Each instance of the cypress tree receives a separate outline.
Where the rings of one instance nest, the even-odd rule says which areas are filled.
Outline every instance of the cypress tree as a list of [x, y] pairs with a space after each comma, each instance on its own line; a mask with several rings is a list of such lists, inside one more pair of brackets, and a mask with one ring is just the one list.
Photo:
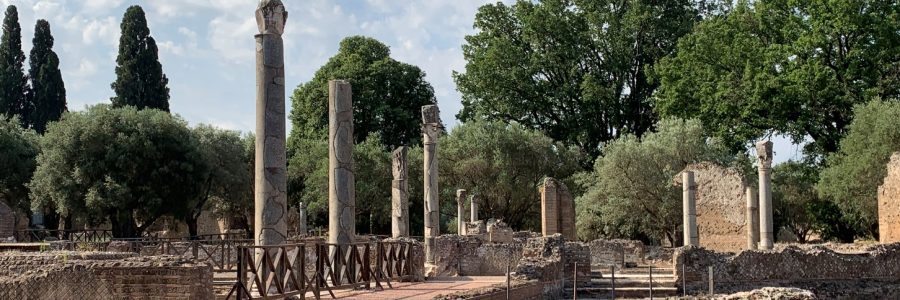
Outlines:
[[11, 4], [7, 8], [3, 22], [2, 32], [2, 38], [0, 38], [0, 112], [8, 116], [17, 115], [21, 116], [20, 121], [24, 124], [28, 124], [30, 107], [26, 98], [28, 90], [27, 79], [24, 73], [24, 67], [25, 56], [21, 46], [21, 28], [19, 24], [17, 8]]
[[128, 8], [121, 23], [121, 33], [116, 70], [117, 79], [111, 85], [116, 95], [111, 98], [114, 107], [133, 106], [139, 109], [150, 108], [169, 112], [169, 90], [167, 86], [168, 80], [163, 72], [162, 67], [158, 59], [158, 49], [154, 39], [150, 35], [144, 11], [140, 6], [135, 5]]
[[59, 120], [63, 112], [67, 111], [66, 98], [66, 92], [59, 65], [59, 59], [57, 55], [52, 49], [54, 42], [50, 29], [50, 25], [46, 20], [40, 19], [35, 26], [35, 33], [29, 61], [30, 66], [29, 73], [32, 89], [30, 99], [34, 109], [31, 113], [30, 122], [32, 128], [39, 133], [43, 134], [48, 122]]

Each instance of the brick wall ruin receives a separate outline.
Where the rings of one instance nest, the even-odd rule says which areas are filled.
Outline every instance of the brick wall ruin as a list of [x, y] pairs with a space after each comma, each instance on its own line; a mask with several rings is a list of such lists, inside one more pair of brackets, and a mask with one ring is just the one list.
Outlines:
[[[591, 257], [590, 248], [583, 243], [575, 242], [568, 242], [559, 234], [551, 236], [528, 239], [523, 248], [522, 257], [515, 269], [515, 277], [524, 280], [535, 280], [546, 283], [553, 282], [563, 283], [566, 279], [570, 280], [574, 275], [576, 263], [579, 266], [577, 270], [579, 282], [590, 282], [590, 269]], [[551, 286], [546, 286], [551, 289], [560, 288]]]
[[205, 265], [198, 265], [185, 258], [170, 256], [136, 257], [131, 253], [104, 253], [58, 252], [28, 253], [8, 252], [0, 255], [0, 299], [126, 299], [131, 298], [154, 299], [213, 299], [212, 278], [212, 267]]
[[[738, 170], [734, 168], [727, 168], [707, 162], [692, 164], [686, 167], [684, 171], [693, 171], [697, 185], [696, 204], [696, 217], [699, 235], [700, 246], [711, 250], [736, 252], [747, 248], [746, 193], [747, 182]], [[682, 180], [680, 174], [675, 179], [676, 183], [680, 185]]]
[[571, 241], [577, 241], [575, 225], [575, 205], [573, 196], [564, 183], [553, 178], [547, 177], [544, 181], [539, 190], [541, 197], [541, 216], [542, 232], [544, 236], [551, 236], [557, 233], [561, 233], [563, 237]]
[[878, 189], [877, 199], [878, 203], [878, 215], [879, 237], [880, 242], [887, 243], [900, 242], [900, 152], [897, 152], [892, 155], [890, 160], [886, 167], [887, 169], [887, 174], [882, 184]]
[[435, 238], [435, 263], [436, 267], [434, 276], [497, 276], [506, 274], [507, 265], [515, 267], [522, 255], [522, 245], [518, 243], [490, 243], [478, 236], [443, 235]]
[[821, 297], [829, 298], [842, 298], [840, 294], [852, 296], [864, 294], [871, 287], [878, 287], [880, 292], [895, 293], [900, 289], [900, 244], [891, 244], [870, 246], [862, 252], [852, 253], [839, 253], [823, 246], [806, 246], [802, 248], [792, 245], [773, 251], [743, 251], [737, 254], [719, 253], [696, 247], [682, 247], [677, 250], [673, 259], [677, 285], [681, 286], [683, 276], [689, 291], [699, 291], [708, 289], [708, 268], [712, 266], [716, 293], [746, 291], [767, 286], [793, 286], [811, 290]]
[[588, 243], [591, 255], [591, 264], [604, 266], [615, 265], [621, 268], [628, 266], [635, 266], [644, 263], [644, 246], [642, 242], [634, 240], [622, 240], [618, 239], [610, 240], [598, 239]]

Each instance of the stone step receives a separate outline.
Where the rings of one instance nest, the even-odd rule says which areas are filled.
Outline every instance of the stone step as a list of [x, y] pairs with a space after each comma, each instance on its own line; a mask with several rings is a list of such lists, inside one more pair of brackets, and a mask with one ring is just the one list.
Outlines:
[[[615, 292], [616, 299], [631, 298], [646, 298], [650, 297], [650, 291], [648, 288], [630, 287], [624, 287], [622, 288], [616, 287]], [[591, 297], [600, 298], [610, 298], [612, 294], [612, 288], [579, 288], [578, 290], [579, 300], [583, 296], [587, 298]], [[654, 287], [652, 294], [654, 298], [661, 297], [673, 297], [678, 295], [678, 289], [673, 287], [662, 287], [658, 288]], [[570, 288], [563, 291], [564, 295], [572, 295], [572, 290]]]
[[[650, 286], [650, 281], [634, 280], [615, 280], [615, 287], [646, 287]], [[674, 287], [677, 283], [673, 280], [659, 280], [661, 281], [653, 280], [653, 287]], [[607, 280], [597, 281], [595, 280], [588, 284], [584, 284], [585, 286], [602, 287], [612, 287], [612, 282]]]
[[[643, 268], [641, 269], [637, 268], [631, 268], [627, 269], [619, 269], [615, 270], [616, 275], [623, 274], [649, 274], [649, 268]], [[663, 275], [674, 275], [674, 269], [660, 269], [654, 268], [653, 273], [654, 275], [658, 274]], [[592, 269], [592, 273], [600, 273], [605, 275], [611, 273], [610, 269]]]

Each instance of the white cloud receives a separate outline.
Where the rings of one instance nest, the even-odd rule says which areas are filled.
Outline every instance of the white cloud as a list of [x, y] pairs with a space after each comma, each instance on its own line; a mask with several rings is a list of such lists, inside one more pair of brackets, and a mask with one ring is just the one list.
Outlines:
[[82, 26], [82, 40], [85, 45], [91, 45], [96, 42], [103, 43], [114, 46], [118, 46], [118, 41], [120, 34], [120, 25], [118, 20], [112, 16], [100, 19], [83, 20], [78, 17], [73, 18], [74, 26]]

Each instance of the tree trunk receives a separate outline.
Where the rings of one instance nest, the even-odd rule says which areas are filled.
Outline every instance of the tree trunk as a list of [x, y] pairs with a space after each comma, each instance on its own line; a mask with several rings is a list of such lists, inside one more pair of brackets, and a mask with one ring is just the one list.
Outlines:
[[125, 211], [117, 210], [110, 214], [111, 218], [110, 219], [112, 230], [113, 237], [118, 238], [135, 238], [140, 237], [132, 215], [130, 211]]
[[198, 217], [195, 217], [192, 213], [192, 215], [188, 217], [185, 221], [187, 225], [189, 233], [190, 239], [193, 240], [198, 239]]

